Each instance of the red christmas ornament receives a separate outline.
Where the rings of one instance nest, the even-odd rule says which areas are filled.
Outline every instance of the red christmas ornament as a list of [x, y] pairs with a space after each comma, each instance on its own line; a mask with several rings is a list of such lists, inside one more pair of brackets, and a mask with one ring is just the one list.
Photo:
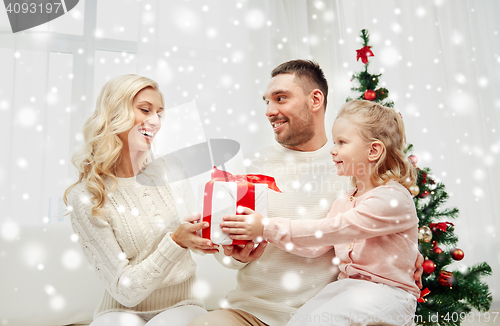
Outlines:
[[418, 158], [414, 155], [413, 154], [409, 156], [409, 159], [411, 163], [415, 166], [418, 162]]
[[371, 46], [366, 46], [358, 50], [356, 50], [357, 54], [357, 60], [358, 62], [361, 57], [362, 62], [366, 65], [368, 62], [368, 56], [374, 56], [373, 52], [370, 50]]
[[447, 286], [451, 287], [453, 285], [454, 281], [453, 273], [451, 272], [445, 271], [441, 271], [439, 274], [439, 276], [438, 281], [441, 286]]
[[430, 191], [426, 190], [420, 194], [419, 197], [421, 198], [425, 198], [429, 196], [429, 192]]
[[444, 251], [440, 248], [439, 247], [435, 247], [432, 251], [435, 253], [440, 254]]
[[425, 274], [429, 274], [433, 273], [435, 269], [435, 265], [433, 261], [429, 260], [425, 260], [422, 265], [423, 269], [423, 271]]
[[371, 90], [367, 90], [366, 92], [365, 90], [364, 97], [365, 99], [370, 101], [375, 99], [376, 98], [376, 94], [375, 91]]
[[448, 225], [454, 226], [454, 224], [450, 222], [440, 222], [438, 223], [430, 223], [429, 226], [432, 230], [432, 231], [436, 233], [447, 232]]
[[455, 260], [459, 261], [463, 259], [464, 257], [464, 253], [461, 249], [455, 248], [450, 253], [452, 258]]
[[437, 245], [437, 241], [433, 240], [432, 243], [432, 248], [435, 248]]

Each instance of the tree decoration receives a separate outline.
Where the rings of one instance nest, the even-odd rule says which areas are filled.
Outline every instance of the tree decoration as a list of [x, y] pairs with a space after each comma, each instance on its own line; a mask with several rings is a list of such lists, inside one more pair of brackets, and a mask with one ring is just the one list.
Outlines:
[[421, 291], [420, 298], [416, 301], [420, 303], [426, 302], [425, 296], [427, 296], [430, 292], [431, 291], [427, 288], [426, 288], [422, 290]]
[[413, 155], [411, 155], [408, 157], [411, 162], [415, 167], [418, 162], [418, 160], [417, 156]]
[[[369, 34], [367, 30], [363, 29], [361, 32], [360, 36], [362, 40], [362, 48], [356, 50], [356, 57], [357, 61], [361, 60], [364, 65], [364, 71], [362, 71], [353, 75], [351, 81], [356, 82], [359, 86], [353, 86], [350, 90], [360, 93], [356, 99], [368, 100], [376, 102], [388, 107], [393, 107], [394, 103], [391, 101], [383, 101], [389, 96], [389, 91], [385, 88], [377, 88], [381, 74], [372, 74], [368, 72], [369, 62], [369, 57], [373, 57], [375, 56], [369, 44]], [[348, 98], [347, 101], [353, 100], [352, 98]]]
[[433, 234], [430, 228], [426, 226], [423, 226], [419, 228], [418, 239], [423, 241], [426, 242], [430, 242], [432, 239]]
[[432, 250], [432, 252], [439, 254], [440, 254], [444, 251], [439, 247], [434, 247]]
[[360, 57], [362, 61], [366, 66], [368, 63], [368, 56], [374, 56], [373, 52], [370, 50], [371, 46], [369, 46], [365, 45], [364, 47], [358, 50], [356, 50], [357, 54], [357, 61], [359, 61]]
[[448, 228], [449, 224], [450, 226], [454, 226], [454, 224], [450, 222], [442, 222], [438, 223], [430, 223], [429, 226], [434, 233], [439, 233], [446, 232]]
[[427, 198], [429, 196], [430, 192], [428, 190], [424, 190], [424, 192], [420, 193], [419, 196], [421, 198]]
[[454, 282], [454, 280], [453, 273], [448, 271], [443, 271], [443, 270], [439, 272], [439, 280], [438, 278], [439, 285], [443, 286], [447, 286], [452, 287]]
[[436, 267], [434, 262], [430, 260], [425, 260], [422, 265], [424, 273], [426, 274], [430, 274], [434, 272]]
[[[481, 312], [489, 311], [491, 305], [492, 297], [487, 284], [480, 279], [484, 276], [491, 275], [491, 268], [485, 261], [458, 271], [446, 271], [447, 266], [457, 260], [463, 259], [464, 252], [456, 247], [458, 239], [454, 232], [454, 224], [445, 220], [457, 219], [459, 212], [455, 207], [442, 208], [449, 197], [443, 183], [435, 182], [430, 169], [417, 167], [418, 159], [415, 155], [410, 155], [414, 145], [409, 144], [406, 150], [408, 158], [417, 170], [417, 182], [407, 190], [412, 194], [419, 221], [419, 251], [425, 257], [424, 268], [425, 273], [422, 278], [423, 288], [418, 302], [415, 320], [417, 325], [434, 326], [457, 326], [461, 324], [461, 319], [448, 318], [454, 315], [466, 314], [475, 309]], [[369, 74], [369, 57], [375, 57], [373, 49], [369, 44], [369, 34], [367, 30], [362, 30], [360, 35], [363, 43], [362, 48], [356, 51], [357, 60], [361, 59], [364, 65], [364, 70], [354, 74], [351, 81], [357, 83], [351, 90], [358, 93], [356, 99], [364, 99], [371, 98], [375, 92], [373, 101], [388, 107], [393, 107], [394, 103], [390, 101], [383, 101], [389, 96], [389, 91], [385, 88], [377, 88], [381, 74]], [[447, 248], [454, 248], [450, 253]]]
[[367, 100], [371, 101], [375, 99], [376, 98], [376, 94], [375, 91], [371, 90], [366, 90], [364, 94], [364, 98]]
[[459, 261], [463, 259], [464, 257], [464, 253], [461, 249], [455, 248], [450, 253], [452, 258], [455, 260]]
[[412, 185], [414, 186], [410, 186], [409, 189], [410, 192], [414, 197], [418, 195], [420, 191], [420, 188], [416, 185]]

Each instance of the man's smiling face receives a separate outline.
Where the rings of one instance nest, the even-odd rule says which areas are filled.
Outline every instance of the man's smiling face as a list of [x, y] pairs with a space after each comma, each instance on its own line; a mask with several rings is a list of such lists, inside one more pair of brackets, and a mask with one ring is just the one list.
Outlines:
[[287, 148], [294, 149], [310, 140], [315, 134], [312, 114], [311, 110], [310, 93], [306, 93], [306, 91], [302, 85], [293, 74], [281, 74], [272, 78], [265, 92], [263, 98], [267, 106], [266, 114], [274, 130], [276, 141]]

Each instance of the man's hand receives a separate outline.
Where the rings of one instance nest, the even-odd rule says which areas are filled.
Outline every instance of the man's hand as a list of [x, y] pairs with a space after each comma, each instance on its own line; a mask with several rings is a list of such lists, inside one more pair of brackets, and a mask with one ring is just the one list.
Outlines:
[[264, 217], [250, 208], [238, 206], [238, 210], [242, 215], [232, 215], [224, 216], [220, 225], [222, 232], [230, 234], [230, 238], [234, 240], [252, 240], [257, 239], [257, 241], [263, 240], [262, 239], [264, 228]]
[[174, 232], [170, 235], [173, 241], [183, 248], [189, 248], [201, 251], [207, 254], [213, 254], [218, 252], [217, 245], [215, 245], [209, 240], [199, 237], [196, 232], [203, 229], [209, 227], [209, 222], [194, 223], [200, 219], [200, 214], [187, 217], [185, 221], [180, 224]]
[[420, 252], [418, 253], [417, 259], [415, 263], [416, 270], [414, 274], [414, 276], [415, 282], [419, 289], [422, 289], [422, 280], [421, 278], [423, 273], [423, 269], [422, 265], [424, 261], [424, 258]]
[[247, 263], [255, 260], [259, 258], [264, 252], [268, 242], [264, 241], [260, 242], [258, 246], [254, 248], [254, 243], [250, 241], [243, 247], [235, 245], [223, 245], [224, 253], [226, 256], [230, 256], [239, 261], [243, 263]]

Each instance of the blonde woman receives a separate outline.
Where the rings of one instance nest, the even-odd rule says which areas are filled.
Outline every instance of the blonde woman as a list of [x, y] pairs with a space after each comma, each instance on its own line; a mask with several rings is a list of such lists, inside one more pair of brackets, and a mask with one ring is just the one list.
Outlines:
[[[78, 235], [84, 254], [105, 286], [104, 295], [95, 312], [91, 326], [114, 325], [140, 326], [145, 325], [185, 325], [192, 319], [206, 313], [203, 302], [194, 291], [196, 265], [192, 259], [188, 247], [207, 253], [217, 252], [211, 241], [197, 237], [195, 232], [209, 226], [205, 223], [193, 223], [199, 216], [192, 215], [182, 222], [189, 212], [194, 210], [191, 191], [187, 181], [170, 184], [164, 180], [168, 169], [182, 170], [175, 161], [167, 161], [160, 159], [150, 163], [149, 150], [154, 137], [160, 129], [163, 110], [163, 99], [156, 83], [148, 78], [132, 75], [123, 75], [106, 82], [100, 93], [94, 113], [85, 122], [83, 130], [85, 142], [81, 149], [75, 154], [72, 161], [78, 172], [79, 180], [65, 191], [64, 199], [70, 213], [73, 229]], [[137, 177], [140, 172], [149, 178], [150, 182], [139, 182]]]

